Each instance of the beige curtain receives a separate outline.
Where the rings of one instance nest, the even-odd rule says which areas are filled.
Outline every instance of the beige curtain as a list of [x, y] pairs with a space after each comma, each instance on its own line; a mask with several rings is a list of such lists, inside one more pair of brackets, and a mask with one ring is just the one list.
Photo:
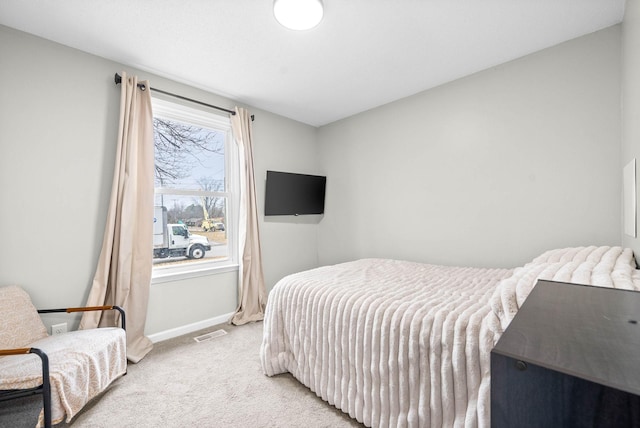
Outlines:
[[240, 262], [238, 307], [230, 322], [239, 325], [263, 319], [266, 300], [266, 291], [263, 272], [258, 225], [258, 212], [257, 208], [254, 172], [252, 132], [250, 115], [247, 110], [235, 107], [236, 114], [231, 117], [232, 130], [234, 139], [238, 147], [240, 162], [240, 194], [239, 221], [239, 242]]
[[[125, 309], [127, 324], [127, 358], [133, 362], [138, 362], [152, 349], [152, 343], [144, 334], [152, 269], [154, 182], [154, 153], [151, 99], [148, 81], [141, 82], [144, 88], [139, 88], [137, 77], [128, 77], [123, 71], [122, 76], [119, 130], [112, 190], [102, 248], [92, 286], [87, 302], [87, 306], [108, 305], [118, 305]], [[115, 324], [113, 311], [84, 313], [80, 325], [83, 329]]]

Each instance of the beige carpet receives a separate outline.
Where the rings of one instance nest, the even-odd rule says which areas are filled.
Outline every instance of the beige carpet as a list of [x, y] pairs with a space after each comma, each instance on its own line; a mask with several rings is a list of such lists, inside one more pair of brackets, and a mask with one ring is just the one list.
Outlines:
[[[262, 322], [238, 327], [224, 325], [156, 344], [150, 354], [137, 365], [130, 364], [127, 375], [119, 379], [102, 395], [92, 402], [69, 424], [60, 424], [56, 427], [91, 428], [122, 427], [305, 427], [359, 427], [363, 426], [322, 400], [288, 374], [269, 378], [262, 374], [259, 358], [262, 329]], [[34, 427], [41, 404], [40, 398], [34, 397], [0, 403], [0, 427], [15, 428]], [[222, 328], [229, 334], [208, 341], [197, 343], [193, 337]]]

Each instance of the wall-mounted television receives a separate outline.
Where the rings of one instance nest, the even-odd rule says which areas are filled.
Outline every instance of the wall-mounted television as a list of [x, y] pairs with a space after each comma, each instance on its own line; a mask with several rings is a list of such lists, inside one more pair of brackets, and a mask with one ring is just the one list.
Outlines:
[[324, 214], [324, 209], [326, 182], [326, 176], [313, 175], [273, 171], [267, 171], [266, 181], [265, 202], [265, 216], [286, 215], [299, 215]]

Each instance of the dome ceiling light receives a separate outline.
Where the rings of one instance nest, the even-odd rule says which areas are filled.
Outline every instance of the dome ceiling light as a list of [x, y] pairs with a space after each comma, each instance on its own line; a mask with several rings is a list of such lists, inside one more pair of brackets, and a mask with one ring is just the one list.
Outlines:
[[306, 30], [313, 28], [322, 20], [323, 14], [323, 4], [321, 0], [275, 0], [273, 5], [274, 15], [277, 21], [286, 28], [299, 31]]

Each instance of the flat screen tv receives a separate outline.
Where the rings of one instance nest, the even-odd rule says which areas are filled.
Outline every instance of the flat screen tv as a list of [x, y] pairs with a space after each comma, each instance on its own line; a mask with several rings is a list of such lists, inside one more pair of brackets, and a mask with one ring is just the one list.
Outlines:
[[322, 176], [272, 171], [267, 171], [265, 198], [265, 216], [286, 215], [299, 215], [324, 214], [324, 208], [326, 181], [326, 177]]

